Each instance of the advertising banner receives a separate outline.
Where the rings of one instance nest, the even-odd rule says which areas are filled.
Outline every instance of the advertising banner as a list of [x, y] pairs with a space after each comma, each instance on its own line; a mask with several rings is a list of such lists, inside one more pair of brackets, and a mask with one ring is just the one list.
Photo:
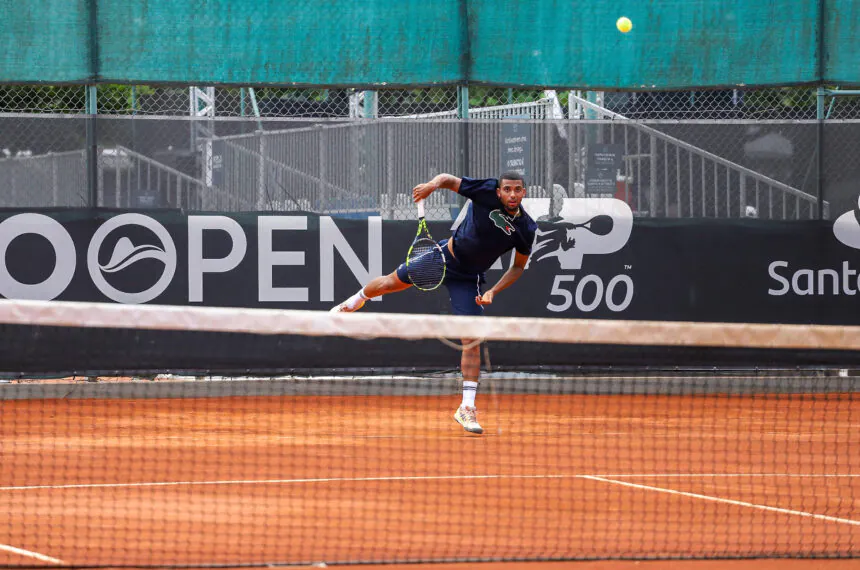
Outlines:
[[[860, 265], [860, 225], [854, 211], [839, 213], [836, 220], [776, 222], [738, 219], [635, 219], [627, 203], [614, 198], [566, 199], [560, 208], [548, 199], [526, 199], [525, 208], [540, 225], [525, 275], [486, 309], [488, 315], [542, 317], [839, 324], [858, 324], [857, 300]], [[390, 273], [402, 262], [415, 232], [415, 222], [336, 218], [306, 213], [183, 214], [170, 211], [8, 210], [0, 213], [0, 295], [7, 298], [327, 310], [377, 275]], [[369, 303], [365, 311], [450, 313], [445, 287], [429, 294], [410, 290]], [[485, 289], [497, 281], [513, 260], [512, 254], [500, 259], [486, 274]], [[437, 240], [450, 236], [450, 222], [432, 222], [429, 227]]]

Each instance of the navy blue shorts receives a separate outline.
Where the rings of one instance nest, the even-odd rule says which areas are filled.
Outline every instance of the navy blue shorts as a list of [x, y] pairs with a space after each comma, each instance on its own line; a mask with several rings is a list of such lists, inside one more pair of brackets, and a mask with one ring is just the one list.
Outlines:
[[[465, 271], [453, 257], [447, 249], [447, 240], [442, 240], [438, 244], [444, 248], [446, 264], [446, 273], [443, 283], [448, 291], [453, 314], [467, 316], [483, 316], [483, 307], [475, 302], [475, 297], [481, 295], [482, 275]], [[411, 280], [409, 279], [405, 262], [396, 269], [397, 276], [402, 282], [411, 284]]]

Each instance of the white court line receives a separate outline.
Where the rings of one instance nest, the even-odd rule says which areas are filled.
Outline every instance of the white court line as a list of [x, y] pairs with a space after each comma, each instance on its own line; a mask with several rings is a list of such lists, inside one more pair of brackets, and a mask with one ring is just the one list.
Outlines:
[[854, 474], [804, 474], [782, 473], [701, 473], [653, 474], [645, 473], [635, 474], [628, 473], [624, 474], [599, 474], [591, 475], [591, 477], [622, 478], [694, 478], [698, 477], [705, 478], [717, 478], [722, 477], [729, 478], [752, 477], [764, 477], [775, 478], [779, 477], [788, 478], [856, 478], [860, 477], [860, 473]]
[[176, 482], [153, 482], [88, 484], [50, 485], [0, 487], [0, 491], [36, 490], [45, 489], [79, 489], [102, 488], [145, 487], [187, 486], [210, 485], [239, 485], [272, 484], [325, 483], [330, 482], [372, 482], [397, 481], [450, 480], [511, 479], [552, 479], [577, 478], [581, 475], [461, 475], [439, 476], [401, 476], [379, 477], [333, 478], [287, 479], [253, 480], [188, 481]]
[[722, 503], [774, 512], [818, 519], [827, 521], [847, 524], [856, 526], [860, 526], [860, 521], [840, 518], [806, 512], [780, 508], [711, 496], [646, 485], [632, 483], [594, 476], [582, 475], [580, 478], [635, 488], [700, 499], [715, 502]]
[[44, 555], [39, 553], [26, 550], [3, 544], [0, 544], [0, 551], [5, 551], [22, 556], [34, 558], [41, 561], [61, 565], [65, 564], [65, 562], [61, 560]]
[[292, 484], [342, 482], [426, 481], [437, 480], [480, 480], [503, 479], [549, 479], [604, 478], [687, 477], [784, 477], [807, 478], [847, 478], [860, 477], [860, 474], [797, 474], [777, 473], [755, 474], [643, 474], [599, 474], [595, 475], [579, 474], [544, 474], [522, 475], [509, 474], [418, 476], [397, 476], [289, 479], [237, 480], [147, 482], [127, 483], [105, 483], [15, 486], [0, 487], [0, 491], [80, 489], [154, 487], [220, 485]]

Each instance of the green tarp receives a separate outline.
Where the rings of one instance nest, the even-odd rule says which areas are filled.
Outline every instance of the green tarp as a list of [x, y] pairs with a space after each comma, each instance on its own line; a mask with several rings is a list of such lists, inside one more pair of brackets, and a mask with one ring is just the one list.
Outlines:
[[[860, 8], [855, 0], [736, 0], [624, 0], [612, 2], [572, 0], [63, 0], [0, 0], [3, 18], [0, 30], [0, 82], [87, 82], [339, 86], [413, 86], [460, 83], [610, 89], [649, 89], [825, 83], [860, 84]], [[622, 14], [633, 21], [633, 31], [623, 35], [614, 26]]]

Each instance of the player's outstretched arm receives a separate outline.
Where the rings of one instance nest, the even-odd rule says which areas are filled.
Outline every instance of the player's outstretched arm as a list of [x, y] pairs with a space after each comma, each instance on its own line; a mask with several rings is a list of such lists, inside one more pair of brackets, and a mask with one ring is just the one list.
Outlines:
[[436, 176], [428, 182], [417, 185], [413, 189], [413, 200], [417, 202], [428, 197], [433, 192], [438, 188], [444, 188], [458, 193], [460, 186], [461, 178], [448, 174], [443, 173]]
[[475, 298], [476, 304], [481, 305], [488, 305], [492, 303], [496, 293], [507, 288], [519, 279], [523, 273], [530, 256], [515, 252], [514, 264], [505, 272], [496, 284], [482, 295]]

